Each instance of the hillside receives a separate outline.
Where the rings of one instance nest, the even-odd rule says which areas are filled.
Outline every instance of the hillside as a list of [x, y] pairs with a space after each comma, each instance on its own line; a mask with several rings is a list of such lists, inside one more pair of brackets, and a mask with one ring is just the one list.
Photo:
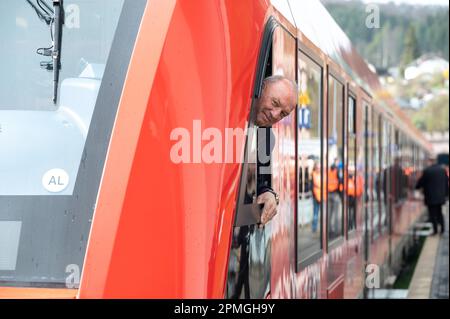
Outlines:
[[361, 55], [378, 69], [385, 69], [406, 64], [423, 54], [434, 53], [449, 61], [449, 12], [448, 7], [436, 6], [430, 6], [396, 5], [392, 3], [386, 4], [379, 4], [380, 21], [379, 28], [366, 28], [366, 20], [370, 12], [366, 13], [366, 4], [355, 0], [350, 1], [322, 0], [324, 5], [351, 40]]

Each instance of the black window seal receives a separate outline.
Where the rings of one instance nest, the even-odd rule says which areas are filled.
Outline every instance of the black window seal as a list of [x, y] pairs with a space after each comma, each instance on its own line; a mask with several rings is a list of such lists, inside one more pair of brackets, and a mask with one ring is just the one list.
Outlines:
[[270, 53], [270, 49], [272, 45], [272, 41], [274, 32], [277, 26], [279, 26], [278, 22], [276, 21], [274, 17], [270, 17], [267, 22], [264, 30], [260, 52], [259, 51], [258, 63], [256, 73], [255, 84], [253, 94], [253, 98], [259, 98], [261, 94], [262, 90], [262, 83], [264, 79], [265, 72], [268, 60]]

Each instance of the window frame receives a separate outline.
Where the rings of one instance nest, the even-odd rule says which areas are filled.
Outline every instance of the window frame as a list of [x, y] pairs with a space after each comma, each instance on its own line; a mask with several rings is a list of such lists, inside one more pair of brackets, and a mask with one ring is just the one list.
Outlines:
[[371, 235], [369, 227], [369, 222], [371, 222], [369, 211], [370, 207], [369, 206], [371, 201], [368, 197], [369, 163], [369, 152], [370, 148], [368, 135], [369, 131], [368, 129], [369, 123], [372, 107], [372, 101], [363, 97], [362, 101], [363, 123], [363, 142], [364, 164], [364, 179], [363, 202], [364, 222], [364, 261], [368, 262], [369, 256], [369, 248]]
[[[327, 116], [326, 125], [326, 135], [327, 141], [326, 150], [326, 169], [327, 175], [329, 168], [329, 152], [328, 148], [329, 130], [329, 124], [330, 124], [328, 120], [330, 107], [330, 102], [328, 97], [330, 84], [330, 77], [333, 77], [335, 81], [342, 85], [343, 112], [342, 117], [343, 121], [342, 126], [343, 142], [342, 153], [341, 155], [344, 162], [346, 161], [345, 156], [346, 138], [345, 131], [347, 100], [346, 101], [348, 83], [347, 83], [342, 75], [337, 71], [335, 67], [328, 63], [327, 68], [326, 81], [327, 85], [327, 89], [326, 118]], [[326, 217], [327, 215], [326, 232], [326, 242], [327, 252], [328, 252], [339, 246], [344, 242], [345, 234], [345, 210], [346, 210], [344, 197], [343, 195], [342, 207], [341, 230], [341, 234], [337, 237], [330, 241], [329, 236], [329, 207], [328, 203], [329, 197], [327, 194]], [[327, 179], [326, 191], [328, 192], [328, 177]]]
[[[252, 102], [251, 101], [247, 130], [247, 135], [245, 140], [244, 155], [244, 160], [241, 171], [241, 176], [239, 184], [239, 191], [237, 197], [237, 203], [234, 216], [233, 227], [240, 227], [254, 224], [255, 218], [260, 212], [259, 204], [253, 203], [249, 204], [245, 204], [245, 193], [248, 170], [248, 156], [247, 152], [249, 144], [250, 135], [248, 133], [250, 129], [254, 129], [255, 125], [251, 123], [251, 118], [253, 117], [255, 110], [255, 102], [260, 96], [262, 92], [262, 84], [267, 70], [269, 57], [272, 55], [273, 37], [276, 28], [281, 26], [275, 19], [274, 17], [270, 17], [266, 23], [261, 46], [259, 54], [255, 80], [254, 84]], [[258, 134], [255, 130], [253, 134]], [[257, 179], [256, 181], [256, 188], [257, 186]]]
[[[347, 90], [348, 94], [347, 95], [347, 134], [346, 138], [347, 150], [349, 145], [350, 137], [354, 138], [354, 154], [355, 174], [357, 174], [357, 120], [358, 99], [357, 96], [348, 84]], [[358, 229], [357, 216], [357, 211], [356, 198], [355, 201], [355, 226], [352, 230], [348, 228], [348, 217], [349, 202], [347, 198], [346, 217], [346, 227], [345, 231], [346, 235], [346, 239], [350, 239], [355, 237]], [[354, 100], [353, 109], [353, 129], [350, 133], [349, 120], [348, 115], [350, 114], [349, 105], [349, 100], [350, 98]], [[348, 189], [348, 174], [349, 160], [350, 156], [347, 156], [346, 163], [346, 168], [345, 189]], [[355, 177], [355, 188], [356, 186], [356, 175]]]
[[[297, 218], [298, 214], [298, 197], [299, 193], [298, 186], [298, 154], [296, 154], [296, 171], [297, 199], [295, 204], [296, 208], [295, 221], [295, 249], [296, 273], [301, 271], [321, 258], [324, 254], [323, 239], [324, 234], [323, 223], [323, 202], [320, 203], [319, 214], [320, 240], [319, 248], [305, 257], [301, 258], [298, 252], [298, 222]], [[300, 57], [299, 52], [305, 55], [312, 62], [321, 68], [321, 90], [320, 94], [321, 98], [320, 103], [320, 120], [321, 124], [320, 133], [320, 142], [321, 168], [324, 164], [324, 144], [323, 146], [324, 130], [323, 120], [324, 112], [324, 96], [325, 92], [324, 87], [325, 83], [326, 67], [324, 60], [310, 48], [305, 44], [301, 42], [297, 38], [297, 64]], [[298, 152], [298, 145], [299, 141], [298, 130], [298, 116], [296, 116], [296, 152]], [[323, 175], [321, 172], [321, 186], [323, 183]], [[297, 66], [297, 76], [298, 74], [298, 64]]]
[[380, 209], [384, 209], [384, 223], [381, 223], [383, 214], [383, 211], [381, 211], [380, 218], [380, 234], [383, 236], [388, 228], [389, 220], [389, 192], [390, 186], [388, 182], [390, 174], [389, 171], [390, 158], [389, 141], [389, 136], [390, 130], [389, 126], [390, 124], [387, 118], [381, 113], [379, 114], [380, 142], [380, 174], [382, 174], [383, 180], [382, 178], [383, 183], [380, 186], [380, 195], [383, 194], [383, 201], [380, 197]]

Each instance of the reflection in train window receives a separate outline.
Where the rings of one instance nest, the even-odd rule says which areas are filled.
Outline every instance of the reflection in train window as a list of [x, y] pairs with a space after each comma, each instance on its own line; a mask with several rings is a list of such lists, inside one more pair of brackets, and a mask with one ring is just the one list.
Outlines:
[[371, 132], [371, 117], [370, 115], [371, 107], [365, 100], [363, 105], [364, 141], [364, 166], [363, 164], [364, 179], [364, 229], [366, 236], [372, 236], [368, 234], [372, 231], [371, 230], [372, 212], [370, 204], [371, 200], [371, 175], [372, 155], [372, 151], [371, 147], [372, 143]]
[[344, 86], [333, 77], [329, 76], [328, 99], [328, 156], [327, 179], [327, 198], [328, 218], [327, 222], [328, 238], [330, 242], [337, 238], [343, 234], [343, 174], [344, 170], [343, 155], [344, 144], [343, 131], [343, 119], [344, 107], [343, 103], [344, 93]]
[[356, 128], [355, 124], [356, 112], [356, 101], [353, 96], [349, 96], [348, 101], [348, 179], [347, 183], [348, 213], [347, 227], [349, 232], [356, 229], [356, 216], [357, 206], [356, 204], [362, 194], [362, 175], [357, 174], [356, 159], [357, 161], [356, 154], [357, 147], [356, 140]]
[[380, 194], [380, 176], [379, 137], [379, 114], [374, 111], [373, 114], [372, 130], [373, 134], [373, 144], [372, 159], [373, 163], [372, 168], [372, 194], [373, 202], [372, 200], [373, 220], [373, 238], [377, 237], [379, 233], [380, 219], [380, 208], [379, 204]]
[[298, 120], [298, 217], [298, 236], [297, 238], [298, 260], [302, 260], [310, 256], [315, 252], [319, 250], [321, 246], [321, 205], [322, 201], [321, 172], [322, 159], [321, 152], [321, 135], [322, 127], [321, 123], [322, 109], [322, 68], [310, 59], [304, 53], [299, 52], [298, 67], [299, 91], [299, 104], [297, 116]]
[[388, 225], [388, 220], [387, 216], [389, 208], [388, 201], [388, 188], [389, 186], [387, 182], [389, 179], [390, 152], [389, 133], [389, 123], [381, 117], [380, 133], [381, 141], [381, 153], [380, 151], [381, 161], [380, 186], [381, 186], [380, 198], [381, 208], [381, 228], [383, 232]]

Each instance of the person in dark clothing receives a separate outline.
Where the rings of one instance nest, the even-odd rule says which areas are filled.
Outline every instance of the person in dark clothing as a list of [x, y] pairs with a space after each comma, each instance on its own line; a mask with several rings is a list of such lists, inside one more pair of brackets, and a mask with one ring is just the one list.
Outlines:
[[[258, 128], [258, 183], [257, 187], [258, 191], [257, 203], [263, 205], [263, 210], [261, 216], [261, 226], [270, 221], [276, 214], [276, 210], [279, 200], [278, 195], [271, 187], [270, 162], [271, 153], [274, 147], [275, 141], [275, 137], [270, 127], [287, 116], [294, 110], [297, 103], [297, 86], [295, 82], [281, 75], [275, 75], [264, 79], [262, 91], [260, 98], [256, 102], [253, 122]], [[265, 171], [265, 173], [260, 172]]]
[[260, 235], [264, 233], [264, 226], [276, 215], [279, 198], [277, 193], [272, 189], [271, 157], [275, 144], [275, 135], [270, 127], [292, 112], [295, 108], [297, 100], [297, 88], [294, 82], [285, 77], [276, 75], [264, 79], [261, 96], [256, 102], [252, 121], [257, 131], [257, 154], [256, 171], [253, 163], [248, 163], [250, 168], [247, 177], [247, 188], [244, 203], [252, 203], [256, 192], [256, 203], [263, 205], [259, 225], [254, 224], [235, 227], [232, 244], [232, 252], [230, 256], [231, 264], [236, 267], [229, 275], [227, 295], [234, 299], [242, 297], [249, 298], [254, 294], [259, 295], [258, 289], [264, 289], [266, 283], [270, 283], [270, 270], [267, 272], [267, 265], [257, 266], [258, 271], [264, 270], [262, 277], [250, 279], [253, 266], [249, 264], [251, 258], [255, 261], [255, 255], [259, 261], [270, 262], [270, 246], [260, 249], [262, 243]]
[[427, 206], [430, 220], [433, 225], [434, 234], [438, 233], [438, 225], [441, 225], [441, 234], [444, 233], [444, 223], [442, 211], [442, 205], [444, 205], [448, 197], [449, 187], [449, 181], [445, 169], [440, 165], [436, 163], [433, 158], [428, 158], [428, 167], [423, 172], [416, 185], [416, 189], [423, 189], [425, 205]]

